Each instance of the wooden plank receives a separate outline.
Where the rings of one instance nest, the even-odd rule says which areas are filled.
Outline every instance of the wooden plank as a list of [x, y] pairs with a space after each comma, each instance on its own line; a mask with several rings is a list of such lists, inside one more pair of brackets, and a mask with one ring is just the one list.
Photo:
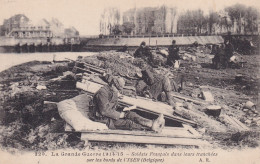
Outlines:
[[83, 133], [81, 134], [81, 138], [82, 140], [93, 141], [98, 141], [113, 142], [132, 143], [154, 144], [167, 145], [178, 145], [195, 146], [202, 147], [209, 146], [209, 143], [205, 141], [199, 139], [185, 138], [173, 138], [165, 137], [143, 136], [124, 135], [120, 134], [103, 134]]
[[192, 109], [188, 110], [182, 107], [177, 107], [174, 112], [181, 116], [188, 118], [193, 118], [191, 119], [197, 120], [198, 124], [202, 125], [215, 130], [216, 131], [221, 132], [225, 132], [226, 130], [224, 125], [221, 126], [221, 123], [219, 121], [212, 119], [205, 114], [205, 113], [198, 110]]
[[107, 71], [106, 70], [97, 66], [89, 64], [85, 62], [81, 62], [85, 64], [84, 65], [90, 68], [103, 72]]
[[[90, 74], [84, 73], [85, 76], [82, 76], [82, 79], [87, 80], [93, 81], [94, 82], [98, 84], [105, 85], [107, 85], [107, 82], [106, 82], [99, 77], [95, 75], [95, 78], [93, 75], [95, 74]], [[124, 86], [124, 89], [129, 90], [136, 91], [135, 87], [133, 86]]]
[[[161, 133], [156, 133], [152, 131], [140, 131], [134, 130], [133, 131], [127, 130], [110, 130], [112, 129], [105, 130], [99, 131], [101, 130], [92, 130], [76, 131], [79, 132], [89, 134], [89, 133], [94, 134], [115, 134], [124, 135], [141, 136], [145, 137], [147, 136], [160, 137], [179, 138], [201, 138], [201, 136], [199, 136], [195, 135], [186, 129], [181, 127], [165, 127], [162, 131]], [[70, 132], [74, 131], [72, 127], [70, 125], [66, 124], [65, 129], [65, 131]]]
[[[123, 94], [122, 99], [119, 99], [119, 104], [123, 105], [124, 106], [130, 106], [134, 105], [137, 106], [137, 110], [139, 110], [159, 115], [160, 113], [164, 114], [166, 118], [170, 119], [184, 123], [190, 124], [190, 125], [194, 126], [198, 125], [194, 122], [177, 116], [174, 116], [173, 113], [173, 107], [168, 105], [161, 102], [155, 102], [151, 100], [141, 99], [136, 98], [132, 97], [124, 96]], [[80, 89], [82, 89], [86, 91], [92, 95], [102, 87], [102, 85], [92, 82], [88, 81], [87, 82], [86, 84], [78, 82], [77, 81], [76, 87]]]
[[[124, 96], [123, 94], [122, 98], [119, 99], [119, 102], [122, 102], [123, 104], [134, 105], [138, 106], [138, 107], [151, 110], [156, 112], [159, 113], [159, 112], [165, 114], [172, 114], [173, 112], [173, 107], [169, 105], [165, 104], [161, 102], [157, 102], [153, 101], [150, 99], [140, 99], [137, 97], [132, 97]], [[85, 85], [84, 83], [77, 82], [76, 87], [84, 90], [89, 92], [93, 94], [99, 90], [103, 85], [95, 83], [96, 82], [86, 81]]]
[[86, 66], [88, 68], [101, 73], [104, 73], [106, 70], [94, 65], [89, 64], [85, 62], [76, 61], [68, 58], [64, 58], [67, 60], [72, 61], [78, 63], [83, 63], [85, 67]]
[[241, 122], [234, 117], [229, 116], [231, 117], [229, 118], [231, 118], [242, 128], [246, 131], [249, 131], [251, 129], [249, 128]]
[[[177, 121], [183, 123], [187, 123], [193, 126], [197, 126], [197, 124], [193, 121], [188, 120], [177, 116], [172, 115], [174, 114], [168, 113], [163, 113], [165, 118]], [[137, 106], [137, 110], [138, 110], [149, 113], [157, 115], [161, 113], [157, 111], [148, 110], [150, 109], [148, 109], [142, 108]], [[119, 104], [123, 106], [132, 106], [130, 105], [119, 101]]]
[[94, 73], [92, 71], [82, 68], [75, 66], [74, 67], [76, 68], [89, 73]]
[[244, 125], [244, 126], [238, 123], [238, 120], [233, 118], [234, 117], [231, 117], [227, 115], [224, 114], [219, 117], [222, 117], [224, 122], [228, 124], [230, 124], [230, 126], [234, 128], [234, 130], [242, 131], [246, 131], [250, 130], [249, 128]]
[[183, 127], [188, 130], [188, 131], [194, 135], [195, 138], [195, 136], [199, 138], [203, 136], [199, 133], [197, 132], [199, 131], [197, 131], [189, 125], [183, 124]]
[[102, 79], [98, 77], [94, 77], [90, 75], [91, 76], [82, 76], [82, 79], [90, 81], [88, 80], [90, 80], [98, 84], [105, 85], [107, 85], [107, 83], [102, 80]]
[[209, 103], [203, 100], [197, 100], [193, 99], [190, 97], [179, 95], [178, 93], [172, 92], [171, 95], [176, 98], [177, 98], [190, 102], [192, 102], [199, 105], [208, 105]]
[[101, 74], [105, 73], [105, 71], [98, 68], [96, 68], [92, 66], [85, 63], [84, 62], [84, 66], [89, 69], [96, 72]]

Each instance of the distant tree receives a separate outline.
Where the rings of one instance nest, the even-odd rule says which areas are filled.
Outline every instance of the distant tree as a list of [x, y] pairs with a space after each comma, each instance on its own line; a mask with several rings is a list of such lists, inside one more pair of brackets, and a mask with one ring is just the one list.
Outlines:
[[245, 21], [246, 23], [245, 28], [246, 32], [248, 32], [252, 33], [258, 30], [257, 28], [258, 28], [257, 20], [260, 15], [257, 9], [252, 7], [248, 7], [245, 14]]
[[5, 34], [6, 29], [5, 28], [2, 24], [0, 27], [0, 36], [4, 36]]
[[209, 27], [209, 33], [212, 34], [213, 30], [214, 24], [219, 24], [220, 22], [220, 17], [218, 13], [216, 12], [212, 12], [214, 11], [210, 12], [210, 13], [207, 19]]
[[[240, 34], [241, 32], [242, 26], [243, 28], [244, 26], [245, 32], [249, 32], [254, 33], [252, 32], [257, 31], [257, 20], [259, 16], [259, 12], [256, 8], [252, 7], [246, 7], [245, 5], [239, 4], [235, 4], [235, 5], [225, 8], [225, 11], [227, 11], [233, 23], [234, 23], [235, 19], [238, 23], [238, 29]], [[243, 19], [244, 21], [241, 20]]]
[[241, 17], [242, 18], [245, 16], [246, 12], [247, 9], [245, 5], [239, 4], [235, 4], [235, 5], [225, 8], [225, 11], [228, 12], [229, 17], [230, 16], [232, 23], [233, 25], [235, 20], [236, 21], [238, 22], [238, 29], [239, 31], [237, 32], [241, 33], [242, 25], [242, 21]]
[[111, 8], [105, 8], [102, 14], [101, 13], [100, 22], [100, 32], [106, 34], [112, 34], [115, 27], [117, 25], [120, 23], [120, 12], [118, 8], [113, 8], [109, 7]]
[[207, 22], [207, 21], [204, 15], [203, 16], [203, 11], [199, 9], [200, 10], [196, 10], [192, 12], [192, 16], [196, 29], [197, 27], [197, 32], [200, 33], [202, 33], [202, 28], [206, 28]]
[[124, 22], [122, 26], [123, 26], [123, 30], [126, 34], [130, 35], [132, 31], [133, 31], [135, 27], [134, 23], [130, 22]]
[[183, 32], [181, 33], [189, 33], [187, 34], [194, 33], [201, 33], [203, 28], [205, 29], [207, 25], [207, 20], [205, 16], [203, 15], [203, 11], [199, 9], [200, 10], [196, 10], [188, 11], [180, 15], [178, 22], [178, 30], [181, 31]]
[[177, 28], [178, 26], [178, 32], [181, 33], [188, 33], [188, 34], [190, 33], [193, 28], [194, 30], [194, 25], [191, 21], [191, 12], [188, 10], [187, 12], [180, 14], [178, 21], [177, 25], [178, 24]]
[[112, 11], [113, 14], [114, 12], [114, 17], [116, 21], [114, 22], [118, 24], [119, 24], [120, 20], [120, 12], [118, 8], [113, 8]]
[[235, 19], [237, 20], [240, 20], [240, 18], [244, 17], [246, 13], [246, 6], [241, 4], [235, 4], [235, 5], [228, 7], [227, 6], [224, 10], [227, 12], [233, 22]]
[[122, 25], [115, 25], [112, 31], [114, 35], [118, 35], [122, 34], [123, 30], [123, 29]]
[[220, 16], [220, 21], [219, 19], [218, 25], [221, 29], [225, 29], [225, 31], [229, 31], [230, 29], [234, 24], [234, 23], [229, 17], [225, 16]]

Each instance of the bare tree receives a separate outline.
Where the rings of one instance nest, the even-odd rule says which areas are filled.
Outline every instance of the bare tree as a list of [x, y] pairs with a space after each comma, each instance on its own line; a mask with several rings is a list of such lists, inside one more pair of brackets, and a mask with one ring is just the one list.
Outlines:
[[221, 23], [220, 22], [220, 17], [218, 13], [216, 12], [211, 11], [207, 19], [208, 19], [207, 22], [208, 20], [209, 29], [209, 33], [212, 34], [213, 33], [213, 29], [214, 25]]
[[207, 20], [205, 16], [203, 15], [203, 11], [199, 9], [200, 10], [196, 10], [188, 11], [180, 15], [178, 22], [178, 27], [179, 31], [182, 31], [182, 33], [186, 33], [190, 34], [191, 33], [195, 33], [199, 34], [202, 33], [202, 29], [206, 29], [207, 24]]
[[248, 7], [246, 12], [245, 15], [245, 23], [246, 21], [245, 30], [246, 32], [250, 32], [252, 34], [256, 31], [257, 31], [258, 26], [257, 21], [257, 20], [260, 15], [256, 8], [250, 7]]

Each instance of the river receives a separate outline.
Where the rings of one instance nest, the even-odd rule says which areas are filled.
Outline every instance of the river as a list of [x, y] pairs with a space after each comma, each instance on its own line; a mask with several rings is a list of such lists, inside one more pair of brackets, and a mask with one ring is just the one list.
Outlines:
[[56, 61], [63, 60], [66, 58], [68, 58], [74, 60], [79, 56], [90, 56], [95, 54], [97, 53], [91, 52], [54, 52], [52, 53], [0, 53], [0, 72], [13, 66], [21, 64], [27, 62], [36, 60], [39, 61], [53, 61], [54, 57]]

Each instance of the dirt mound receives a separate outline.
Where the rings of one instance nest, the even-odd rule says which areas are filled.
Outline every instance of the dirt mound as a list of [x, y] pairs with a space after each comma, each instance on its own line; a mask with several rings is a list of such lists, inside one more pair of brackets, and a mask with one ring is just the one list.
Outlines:
[[132, 57], [129, 54], [120, 52], [108, 51], [110, 52], [103, 52], [98, 54], [98, 55], [84, 58], [83, 61], [93, 65], [98, 66], [102, 68], [110, 70], [114, 75], [120, 75], [118, 76], [129, 77], [127, 76], [133, 77], [138, 73], [140, 73], [140, 69], [137, 67], [138, 61], [137, 61]]
[[[26, 63], [11, 68], [0, 73], [1, 80], [0, 109], [0, 142], [1, 146], [10, 151], [13, 151], [13, 148], [20, 150], [50, 150], [62, 148], [73, 147], [81, 148], [84, 144], [82, 144], [79, 138], [76, 134], [64, 133], [64, 126], [65, 122], [60, 118], [56, 106], [44, 105], [44, 101], [52, 101], [57, 102], [79, 95], [79, 92], [71, 89], [67, 89], [65, 90], [57, 84], [53, 84], [48, 82], [51, 78], [59, 76], [64, 70], [68, 70], [66, 63], [52, 64], [49, 62], [42, 62], [34, 61], [32, 62]], [[39, 85], [48, 87], [42, 90], [37, 89]]]

